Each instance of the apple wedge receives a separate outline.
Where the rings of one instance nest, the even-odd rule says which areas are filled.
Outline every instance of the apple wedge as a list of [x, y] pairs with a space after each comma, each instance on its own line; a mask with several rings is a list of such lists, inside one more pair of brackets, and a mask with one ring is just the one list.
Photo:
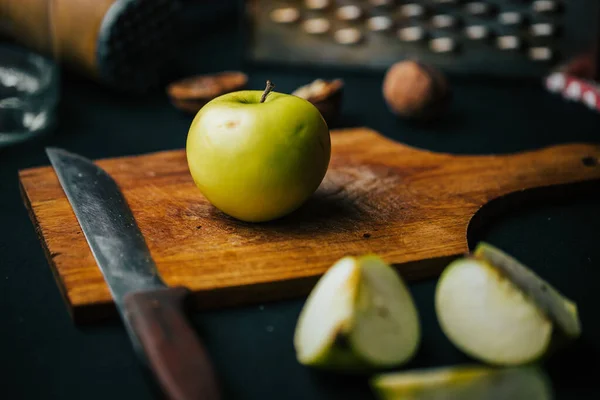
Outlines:
[[370, 381], [370, 385], [377, 398], [384, 400], [500, 400], [549, 400], [553, 398], [552, 387], [546, 374], [540, 368], [532, 366], [497, 368], [475, 365], [459, 365], [461, 366], [444, 367], [387, 373], [374, 376]]
[[562, 295], [561, 293], [531, 270], [512, 257], [493, 246], [486, 243], [480, 243], [474, 251], [474, 257], [484, 260], [493, 265], [534, 301], [537, 306], [553, 321], [563, 334], [570, 338], [576, 338], [580, 336], [581, 332], [581, 326], [578, 314], [577, 305], [571, 300]]
[[577, 338], [581, 331], [576, 305], [525, 266], [495, 247], [482, 242], [476, 249], [473, 254], [450, 263], [441, 275], [436, 288], [435, 299], [436, 314], [442, 330], [455, 346], [471, 357], [492, 365], [519, 365], [536, 361], [548, 353], [554, 338], [559, 336]]
[[298, 361], [305, 365], [345, 371], [362, 371], [380, 367], [399, 366], [412, 358], [420, 343], [421, 330], [418, 312], [410, 292], [402, 279], [393, 268], [378, 257], [373, 255], [358, 257], [345, 257], [337, 261], [319, 280], [309, 295], [298, 319], [294, 337], [294, 345]]

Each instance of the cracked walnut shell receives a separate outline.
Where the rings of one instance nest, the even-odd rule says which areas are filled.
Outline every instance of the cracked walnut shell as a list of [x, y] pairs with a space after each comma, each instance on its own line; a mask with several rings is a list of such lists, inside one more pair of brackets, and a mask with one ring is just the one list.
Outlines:
[[305, 99], [313, 104], [320, 112], [328, 125], [331, 126], [335, 124], [339, 118], [344, 84], [341, 79], [336, 79], [331, 81], [327, 81], [318, 79], [297, 89], [291, 94]]

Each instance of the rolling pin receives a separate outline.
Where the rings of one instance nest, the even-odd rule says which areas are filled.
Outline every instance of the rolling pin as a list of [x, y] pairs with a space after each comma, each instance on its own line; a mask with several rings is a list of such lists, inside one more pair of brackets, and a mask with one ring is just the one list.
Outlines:
[[4, 34], [18, 43], [48, 56], [97, 81], [125, 92], [142, 93], [157, 87], [161, 78], [161, 70], [173, 54], [178, 40], [177, 23], [180, 6], [179, 0], [0, 0], [0, 28]]

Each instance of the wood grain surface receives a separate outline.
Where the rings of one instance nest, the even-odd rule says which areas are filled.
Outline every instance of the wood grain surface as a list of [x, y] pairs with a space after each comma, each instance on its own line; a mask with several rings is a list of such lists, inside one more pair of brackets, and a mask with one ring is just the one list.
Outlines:
[[[96, 161], [119, 183], [144, 235], [161, 274], [167, 285], [188, 287], [192, 291], [193, 305], [200, 309], [246, 304], [306, 295], [316, 280], [330, 265], [343, 256], [376, 253], [395, 266], [407, 280], [435, 277], [451, 259], [469, 250], [467, 237], [473, 225], [484, 226], [505, 205], [515, 206], [525, 199], [547, 199], [552, 194], [567, 194], [581, 186], [597, 188], [600, 181], [600, 145], [569, 144], [522, 153], [498, 156], [460, 156], [428, 152], [405, 146], [366, 128], [332, 131], [332, 158], [329, 170], [320, 188], [302, 208], [280, 220], [259, 224], [242, 223], [216, 210], [195, 187], [188, 170], [184, 151], [180, 150]], [[24, 200], [58, 283], [77, 322], [82, 323], [116, 315], [110, 294], [55, 174], [49, 166], [20, 171], [19, 176]], [[482, 207], [491, 201], [492, 207]]]

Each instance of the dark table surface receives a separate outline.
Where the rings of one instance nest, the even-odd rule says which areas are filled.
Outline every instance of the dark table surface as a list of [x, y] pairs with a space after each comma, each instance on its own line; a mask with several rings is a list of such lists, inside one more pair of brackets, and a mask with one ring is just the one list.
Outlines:
[[[17, 175], [19, 169], [48, 164], [43, 148], [49, 145], [60, 146], [95, 159], [183, 148], [191, 118], [173, 108], [162, 92], [138, 98], [121, 95], [67, 71], [63, 75], [58, 127], [52, 135], [0, 152], [0, 399], [151, 399], [152, 393], [119, 321], [96, 326], [80, 327], [72, 323], [19, 194]], [[240, 35], [228, 14], [224, 20], [199, 30], [174, 65], [179, 74], [213, 72], [225, 69], [243, 69], [250, 74], [250, 87], [262, 88], [266, 79], [272, 79], [280, 91], [288, 92], [316, 78], [344, 77], [346, 84], [342, 124], [349, 126], [368, 126], [407, 144], [433, 150], [460, 153], [505, 153], [568, 142], [600, 142], [600, 115], [546, 93], [539, 82], [528, 83], [473, 80], [451, 77], [455, 97], [447, 118], [427, 126], [395, 119], [386, 109], [381, 94], [382, 75], [333, 71], [320, 72], [280, 67], [249, 68], [242, 63]], [[600, 197], [590, 194], [513, 211], [476, 238], [496, 244], [527, 264], [579, 304], [584, 334], [574, 347], [544, 363], [558, 399], [600, 399], [600, 324], [597, 311], [600, 304]], [[304, 299], [194, 313], [194, 325], [203, 337], [220, 376], [226, 399], [372, 399], [365, 379], [316, 372], [297, 364], [292, 344], [293, 330]], [[471, 361], [454, 348], [439, 329], [433, 309], [434, 279], [410, 284], [423, 322], [423, 342], [417, 356], [406, 368], [448, 365]]]

